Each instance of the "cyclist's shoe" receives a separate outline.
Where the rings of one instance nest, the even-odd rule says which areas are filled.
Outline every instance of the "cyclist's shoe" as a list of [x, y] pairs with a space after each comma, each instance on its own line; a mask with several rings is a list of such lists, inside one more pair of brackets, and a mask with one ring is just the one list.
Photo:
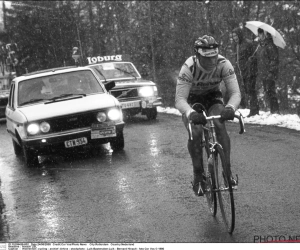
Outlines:
[[205, 190], [203, 182], [198, 182], [195, 184], [192, 183], [193, 190], [196, 196], [204, 196], [204, 190]]
[[[236, 179], [231, 175], [230, 179], [231, 185], [233, 189], [237, 189], [238, 183], [238, 177], [236, 174], [237, 178]], [[225, 185], [228, 186], [227, 179], [226, 177], [225, 179], [225, 174], [226, 173], [222, 172], [223, 177], [225, 181]]]
[[194, 192], [196, 196], [203, 196], [205, 192], [205, 188], [206, 178], [203, 174], [202, 177], [202, 181], [201, 178], [196, 177], [192, 183], [192, 187]]
[[238, 183], [238, 177], [235, 179], [232, 175], [230, 179], [231, 183], [233, 189], [237, 189]]

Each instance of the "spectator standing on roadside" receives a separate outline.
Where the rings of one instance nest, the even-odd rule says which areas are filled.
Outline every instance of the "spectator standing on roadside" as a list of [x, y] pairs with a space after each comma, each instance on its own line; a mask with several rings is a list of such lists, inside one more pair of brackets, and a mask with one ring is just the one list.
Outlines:
[[259, 114], [259, 105], [257, 95], [256, 87], [257, 67], [257, 58], [254, 56], [256, 47], [255, 43], [248, 39], [246, 39], [241, 28], [235, 28], [232, 32], [232, 38], [236, 45], [236, 61], [239, 73], [241, 76], [241, 84], [240, 82], [241, 88], [245, 91], [242, 91], [242, 98], [241, 105], [247, 107], [248, 107], [248, 99], [250, 102], [250, 112], [248, 117], [253, 116]]
[[269, 104], [271, 113], [279, 113], [279, 105], [276, 91], [276, 87], [275, 82], [278, 78], [279, 66], [279, 54], [277, 46], [274, 44], [273, 39], [270, 33], [266, 32], [262, 29], [258, 28], [258, 35], [260, 44], [260, 48], [257, 53], [258, 59], [258, 73], [262, 81], [266, 99]]

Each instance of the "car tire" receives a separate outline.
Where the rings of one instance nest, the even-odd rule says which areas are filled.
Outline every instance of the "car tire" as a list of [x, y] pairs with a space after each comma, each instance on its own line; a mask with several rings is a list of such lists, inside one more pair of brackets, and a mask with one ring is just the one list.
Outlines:
[[23, 154], [25, 161], [28, 167], [29, 166], [34, 166], [39, 164], [38, 157], [38, 155], [33, 151], [35, 150], [30, 149], [25, 146], [23, 146]]
[[22, 147], [16, 142], [12, 139], [12, 142], [14, 150], [16, 156], [18, 156], [22, 155], [23, 151], [22, 153]]
[[154, 108], [148, 109], [146, 113], [146, 115], [149, 121], [150, 120], [155, 120], [157, 116], [157, 109], [155, 106]]
[[123, 150], [125, 145], [123, 131], [119, 132], [121, 133], [118, 133], [116, 138], [111, 141], [110, 142], [111, 149], [113, 149], [115, 151]]

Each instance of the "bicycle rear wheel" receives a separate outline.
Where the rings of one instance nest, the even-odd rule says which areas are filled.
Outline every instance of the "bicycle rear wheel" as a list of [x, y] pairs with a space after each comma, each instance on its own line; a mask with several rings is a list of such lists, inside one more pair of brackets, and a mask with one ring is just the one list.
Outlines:
[[230, 181], [230, 177], [226, 167], [226, 161], [224, 153], [222, 148], [216, 144], [214, 157], [215, 169], [216, 184], [218, 191], [218, 196], [219, 204], [223, 220], [226, 226], [227, 230], [231, 235], [234, 230], [235, 224], [235, 209], [233, 191], [232, 186]]
[[207, 144], [203, 148], [203, 161], [204, 173], [206, 178], [205, 185], [205, 194], [210, 212], [215, 218], [217, 211], [217, 196], [215, 190], [216, 190], [215, 179], [213, 164], [213, 158], [209, 159], [209, 150]]

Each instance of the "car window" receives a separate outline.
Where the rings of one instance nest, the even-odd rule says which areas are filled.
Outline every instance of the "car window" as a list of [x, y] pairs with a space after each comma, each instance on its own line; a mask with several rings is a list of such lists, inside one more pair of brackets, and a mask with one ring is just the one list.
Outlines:
[[140, 77], [139, 73], [137, 71], [131, 63], [121, 62], [106, 62], [106, 63], [89, 66], [94, 69], [102, 80], [104, 78], [107, 80], [117, 79], [132, 78]]
[[19, 82], [18, 89], [18, 105], [22, 106], [29, 102], [35, 102], [46, 101], [58, 97], [61, 95], [75, 94], [73, 95], [81, 94], [85, 95], [97, 93], [105, 93], [102, 87], [94, 75], [89, 69], [85, 71], [80, 71], [55, 74], [47, 76], [26, 80]]

